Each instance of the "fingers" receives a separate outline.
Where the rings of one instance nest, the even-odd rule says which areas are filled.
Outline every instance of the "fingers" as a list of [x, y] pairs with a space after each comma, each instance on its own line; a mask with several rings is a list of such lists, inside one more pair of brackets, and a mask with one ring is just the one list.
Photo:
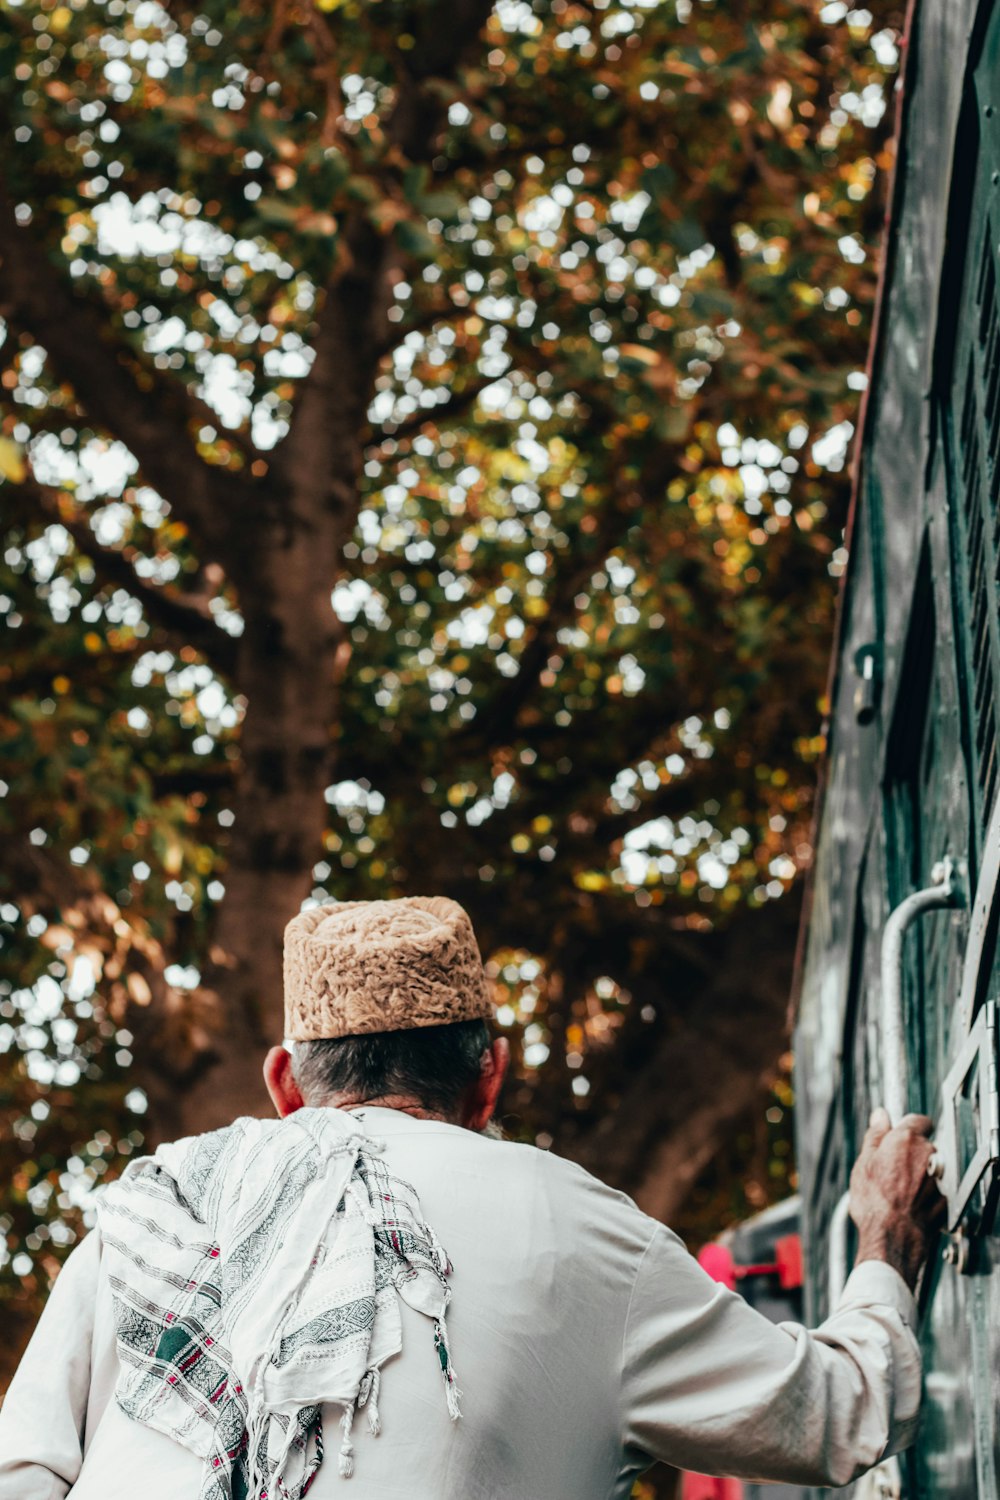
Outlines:
[[879, 1107], [873, 1110], [870, 1116], [868, 1128], [864, 1140], [862, 1149], [875, 1149], [890, 1131], [891, 1123], [888, 1113], [884, 1108]]
[[[889, 1114], [883, 1107], [877, 1107], [872, 1111], [864, 1141], [865, 1147], [876, 1148], [893, 1128]], [[933, 1134], [934, 1122], [929, 1116], [910, 1112], [901, 1119], [895, 1129], [928, 1138]]]
[[910, 1113], [903, 1117], [896, 1128], [906, 1130], [928, 1138], [934, 1131], [934, 1122], [930, 1117], [915, 1113]]

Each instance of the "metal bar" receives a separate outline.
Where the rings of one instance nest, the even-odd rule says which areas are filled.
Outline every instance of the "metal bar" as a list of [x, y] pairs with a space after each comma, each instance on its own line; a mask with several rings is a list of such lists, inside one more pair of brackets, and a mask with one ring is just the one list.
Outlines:
[[[903, 962], [905, 938], [909, 929], [920, 916], [931, 910], [956, 907], [964, 904], [964, 897], [955, 879], [955, 868], [952, 859], [946, 858], [932, 870], [933, 885], [910, 895], [891, 913], [884, 927], [880, 954], [883, 1092], [886, 1108], [894, 1127], [908, 1111], [908, 1073], [903, 1000]], [[844, 1192], [831, 1215], [829, 1230], [829, 1307], [832, 1311], [846, 1284], [848, 1273], [849, 1193]]]
[[834, 1207], [829, 1224], [829, 1247], [828, 1252], [829, 1286], [828, 1315], [833, 1312], [846, 1284], [848, 1277], [849, 1192], [845, 1192]]
[[983, 952], [991, 921], [995, 904], [1000, 898], [1000, 799], [998, 799], [982, 846], [983, 852], [979, 875], [971, 910], [956, 1027], [956, 1035], [965, 1035], [971, 1027], [980, 987]]
[[881, 1036], [884, 1103], [894, 1127], [908, 1111], [908, 1073], [903, 1000], [903, 962], [905, 937], [909, 929], [918, 918], [928, 911], [963, 905], [964, 898], [955, 881], [955, 866], [948, 857], [932, 870], [933, 885], [910, 895], [891, 913], [884, 926], [881, 949]]

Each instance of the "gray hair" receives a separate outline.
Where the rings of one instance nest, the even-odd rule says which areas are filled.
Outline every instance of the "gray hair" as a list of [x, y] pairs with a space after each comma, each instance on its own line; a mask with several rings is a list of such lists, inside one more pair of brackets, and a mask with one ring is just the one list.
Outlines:
[[337, 1095], [347, 1094], [359, 1102], [393, 1096], [414, 1098], [425, 1108], [452, 1115], [480, 1075], [483, 1056], [490, 1046], [490, 1034], [485, 1021], [475, 1020], [404, 1030], [294, 1043], [292, 1058], [293, 1074], [306, 1104], [315, 1105], [333, 1102]]

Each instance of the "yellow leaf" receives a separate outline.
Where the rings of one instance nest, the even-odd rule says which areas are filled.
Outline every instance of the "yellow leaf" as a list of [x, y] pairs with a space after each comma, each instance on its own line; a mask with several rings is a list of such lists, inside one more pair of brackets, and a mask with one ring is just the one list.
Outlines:
[[10, 439], [0, 437], [0, 472], [6, 480], [16, 484], [23, 483], [27, 475], [27, 470], [24, 460], [22, 447]]
[[167, 874], [175, 876], [180, 872], [183, 862], [183, 851], [180, 843], [176, 838], [168, 837], [167, 847], [163, 859], [163, 865]]
[[151, 1004], [152, 994], [147, 981], [141, 974], [133, 971], [127, 976], [126, 985], [129, 993], [134, 1003], [145, 1006]]
[[658, 365], [661, 361], [660, 355], [654, 350], [646, 346], [634, 343], [622, 343], [620, 347], [620, 354], [638, 363], [651, 367]]

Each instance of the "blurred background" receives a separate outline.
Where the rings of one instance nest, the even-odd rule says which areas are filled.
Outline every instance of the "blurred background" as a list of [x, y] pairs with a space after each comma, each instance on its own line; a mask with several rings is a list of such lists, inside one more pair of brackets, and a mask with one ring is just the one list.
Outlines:
[[281, 1032], [280, 932], [302, 902], [440, 892], [462, 901], [475, 924], [516, 1060], [503, 1114], [507, 1132], [577, 1159], [698, 1244], [794, 1189], [787, 1019], [801, 873], [807, 866], [841, 546], [890, 166], [900, 7], [797, 0], [317, 0], [162, 6], [152, 0], [6, 1], [0, 13], [0, 396], [2, 844], [0, 899], [0, 1221], [1, 1389], [98, 1186], [147, 1143], [265, 1108], [259, 1059]]

